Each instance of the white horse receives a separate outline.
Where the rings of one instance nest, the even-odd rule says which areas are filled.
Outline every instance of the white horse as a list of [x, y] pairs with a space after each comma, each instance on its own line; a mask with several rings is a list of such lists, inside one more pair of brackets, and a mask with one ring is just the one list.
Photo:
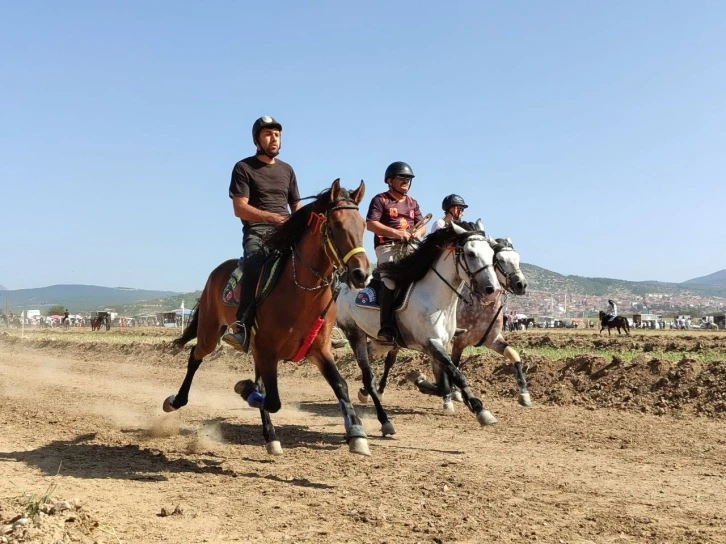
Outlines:
[[[502, 296], [507, 292], [517, 295], [525, 295], [528, 282], [520, 267], [520, 255], [514, 248], [510, 238], [488, 240], [494, 252], [494, 265], [498, 280], [503, 289], [481, 299], [475, 300], [471, 303], [457, 303], [456, 320], [457, 327], [461, 331], [452, 341], [451, 359], [458, 368], [464, 349], [469, 346], [485, 346], [504, 356], [514, 364], [515, 375], [519, 390], [519, 405], [531, 407], [531, 401], [518, 352], [508, 345], [503, 335], [503, 303]], [[396, 346], [386, 354], [384, 370], [378, 389], [379, 396], [383, 396], [389, 372], [395, 362], [399, 348]], [[443, 397], [443, 408], [448, 413], [455, 413], [452, 400], [463, 402], [462, 394], [453, 385], [451, 394]], [[466, 301], [472, 300], [468, 284], [464, 284], [461, 293]], [[367, 402], [367, 391], [361, 388], [358, 395], [360, 402]], [[478, 221], [475, 227], [483, 231], [483, 225]]]
[[[464, 376], [453, 363], [446, 350], [455, 333], [457, 301], [462, 297], [459, 292], [466, 280], [470, 283], [472, 293], [476, 296], [490, 295], [500, 288], [493, 264], [494, 253], [482, 231], [464, 229], [457, 225], [452, 225], [427, 236], [413, 253], [396, 262], [379, 264], [379, 268], [394, 278], [398, 286], [404, 293], [403, 303], [396, 311], [399, 333], [399, 345], [424, 353], [432, 359], [432, 369], [437, 378], [437, 384], [429, 382], [420, 374], [411, 379], [421, 392], [438, 396], [449, 394], [452, 381], [461, 391], [464, 401], [482, 425], [497, 423], [495, 418], [470, 389]], [[367, 341], [370, 337], [373, 350], [381, 345], [376, 338], [380, 325], [380, 309], [376, 306], [362, 307], [363, 303], [375, 296], [370, 287], [359, 290], [353, 290], [344, 285], [337, 299], [337, 322], [347, 337], [362, 371], [365, 390], [372, 397], [384, 436], [395, 434], [395, 430], [382, 407], [369, 361]]]

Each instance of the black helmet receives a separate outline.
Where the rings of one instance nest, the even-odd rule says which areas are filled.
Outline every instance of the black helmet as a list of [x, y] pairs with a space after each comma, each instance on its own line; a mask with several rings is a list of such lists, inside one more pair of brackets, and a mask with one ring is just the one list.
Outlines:
[[614, 304], [613, 300], [612, 299], [608, 299], [609, 304], [612, 304], [610, 305]]
[[444, 212], [448, 212], [450, 208], [455, 206], [459, 206], [463, 208], [467, 208], [468, 206], [462, 197], [456, 194], [450, 194], [443, 199], [442, 204], [442, 208]]
[[282, 131], [282, 125], [270, 116], [265, 115], [257, 119], [254, 123], [252, 129], [252, 134], [254, 142], [256, 145], [259, 134], [263, 128], [272, 128], [277, 130]]
[[411, 168], [407, 163], [401, 161], [397, 161], [390, 164], [385, 171], [384, 180], [386, 183], [388, 179], [396, 176], [407, 177], [413, 179], [415, 176]]

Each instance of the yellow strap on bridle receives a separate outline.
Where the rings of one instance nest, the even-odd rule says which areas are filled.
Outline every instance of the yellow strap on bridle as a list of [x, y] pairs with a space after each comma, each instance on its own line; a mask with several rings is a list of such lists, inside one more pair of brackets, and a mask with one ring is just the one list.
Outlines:
[[352, 249], [344, 256], [342, 260], [344, 265], [348, 263], [346, 262], [353, 256], [359, 253], [365, 253], [365, 249], [362, 247], [356, 247]]

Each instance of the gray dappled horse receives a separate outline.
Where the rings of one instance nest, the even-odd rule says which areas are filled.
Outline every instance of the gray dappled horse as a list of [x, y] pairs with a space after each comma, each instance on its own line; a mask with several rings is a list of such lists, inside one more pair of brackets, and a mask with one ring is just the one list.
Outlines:
[[[432, 367], [437, 383], [432, 383], [419, 375], [411, 379], [422, 393], [439, 396], [449, 395], [452, 382], [461, 390], [464, 402], [475, 415], [481, 425], [496, 423], [496, 419], [469, 388], [465, 377], [453, 363], [447, 352], [447, 347], [454, 336], [456, 325], [456, 308], [462, 285], [468, 281], [475, 296], [489, 295], [500, 289], [493, 263], [494, 253], [482, 231], [465, 229], [457, 225], [451, 225], [427, 236], [414, 252], [396, 262], [379, 264], [379, 268], [392, 276], [399, 287], [406, 291], [405, 305], [396, 310], [400, 341], [406, 347], [428, 355], [432, 360]], [[337, 323], [349, 341], [362, 372], [365, 391], [373, 400], [383, 435], [395, 435], [395, 430], [382, 407], [377, 391], [375, 378], [370, 368], [367, 338], [374, 349], [382, 345], [376, 337], [380, 324], [380, 310], [375, 307], [362, 307], [356, 304], [357, 290], [344, 285], [337, 299]]]
[[[465, 347], [483, 345], [502, 355], [514, 364], [515, 375], [519, 390], [519, 404], [530, 408], [531, 401], [518, 352], [508, 345], [502, 334], [503, 328], [502, 297], [503, 291], [498, 291], [482, 299], [472, 299], [468, 284], [464, 284], [461, 292], [464, 302], [460, 301], [457, 305], [456, 318], [457, 328], [464, 331], [454, 337], [452, 344], [451, 359], [458, 368]], [[504, 291], [518, 295], [525, 295], [528, 283], [520, 267], [520, 256], [514, 249], [510, 238], [488, 240], [494, 252], [494, 264], [498, 279]], [[382, 376], [378, 390], [379, 396], [383, 396], [389, 372], [395, 361], [399, 349], [397, 346], [387, 352]], [[452, 395], [444, 395], [444, 410], [449, 413], [455, 413], [452, 399], [462, 402], [461, 393], [452, 386]], [[357, 397], [362, 402], [367, 402], [366, 390], [360, 389]], [[483, 231], [482, 223], [477, 220], [476, 227]]]

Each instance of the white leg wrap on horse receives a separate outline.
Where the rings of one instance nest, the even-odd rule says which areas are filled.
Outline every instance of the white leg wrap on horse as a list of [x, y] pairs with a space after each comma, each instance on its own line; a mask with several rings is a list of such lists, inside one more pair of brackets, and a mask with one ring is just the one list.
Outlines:
[[476, 415], [477, 419], [482, 426], [491, 425], [497, 423], [497, 419], [493, 416], [489, 410], [484, 409]]
[[273, 455], [282, 455], [283, 453], [280, 442], [276, 440], [266, 443], [266, 450], [268, 454]]
[[367, 439], [365, 438], [356, 437], [349, 440], [349, 452], [360, 455], [369, 456], [371, 455], [369, 448]]

